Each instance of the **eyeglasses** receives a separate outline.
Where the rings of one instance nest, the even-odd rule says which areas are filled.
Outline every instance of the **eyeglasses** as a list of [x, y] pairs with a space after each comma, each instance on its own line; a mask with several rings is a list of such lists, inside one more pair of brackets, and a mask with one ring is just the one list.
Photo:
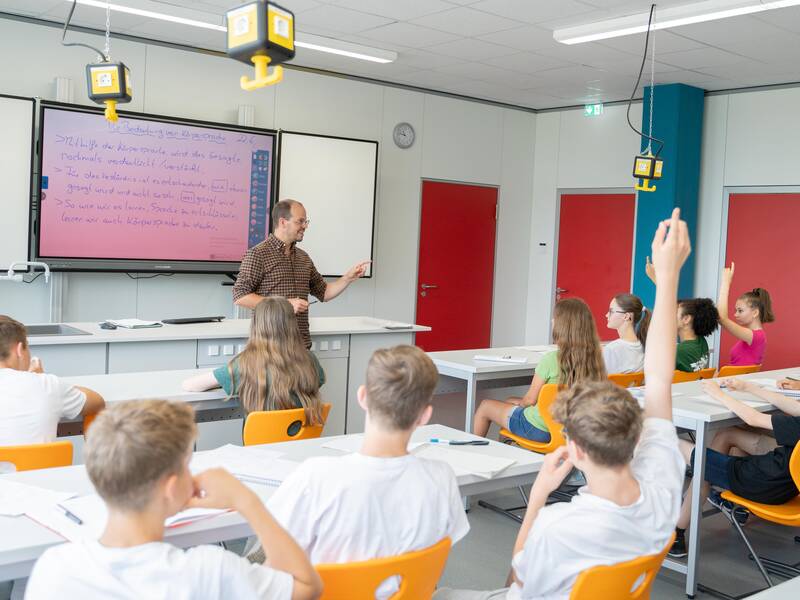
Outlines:
[[606, 315], [615, 314], [613, 313], [622, 314], [626, 314], [627, 312], [628, 311], [618, 310], [608, 310], [606, 314]]
[[311, 221], [310, 219], [293, 219], [291, 221], [302, 227], [302, 226], [306, 226], [306, 227], [310, 225]]

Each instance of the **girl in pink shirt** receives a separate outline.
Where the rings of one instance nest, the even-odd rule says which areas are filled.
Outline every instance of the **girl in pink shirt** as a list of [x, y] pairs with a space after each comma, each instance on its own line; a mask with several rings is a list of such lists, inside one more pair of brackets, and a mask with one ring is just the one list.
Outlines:
[[738, 340], [731, 349], [730, 364], [735, 366], [754, 365], [762, 364], [766, 350], [766, 335], [762, 327], [762, 323], [768, 323], [775, 320], [771, 305], [771, 299], [767, 290], [762, 288], [756, 288], [741, 295], [737, 300], [735, 306], [734, 321], [728, 317], [728, 298], [735, 265], [732, 261], [730, 268], [724, 268], [717, 306], [721, 326]]

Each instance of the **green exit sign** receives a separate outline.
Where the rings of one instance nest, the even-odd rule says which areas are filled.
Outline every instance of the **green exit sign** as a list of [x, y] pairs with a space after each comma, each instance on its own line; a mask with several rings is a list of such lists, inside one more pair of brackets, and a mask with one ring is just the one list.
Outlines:
[[595, 117], [603, 115], [604, 108], [602, 102], [597, 104], [586, 104], [584, 107], [584, 116], [589, 117]]

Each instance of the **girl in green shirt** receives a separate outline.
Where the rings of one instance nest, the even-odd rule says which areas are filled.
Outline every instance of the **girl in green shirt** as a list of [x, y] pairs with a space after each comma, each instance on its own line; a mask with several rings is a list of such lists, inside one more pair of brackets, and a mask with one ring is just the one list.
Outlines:
[[322, 405], [319, 389], [325, 382], [325, 375], [315, 355], [307, 350], [300, 334], [292, 306], [286, 299], [278, 297], [266, 297], [254, 308], [248, 342], [245, 348], [227, 364], [209, 373], [198, 375], [184, 382], [184, 388], [190, 391], [203, 391], [221, 386], [230, 398], [237, 395], [245, 412], [305, 408], [306, 423], [312, 425], [322, 424]]
[[481, 436], [486, 436], [492, 423], [508, 429], [513, 433], [534, 441], [547, 442], [551, 437], [537, 405], [539, 392], [545, 384], [556, 383], [568, 387], [580, 381], [601, 381], [607, 378], [600, 344], [594, 319], [588, 306], [583, 300], [575, 298], [558, 301], [554, 309], [552, 336], [559, 350], [544, 354], [537, 367], [530, 388], [523, 398], [510, 398], [505, 401], [483, 399], [475, 415], [474, 434]]
[[685, 372], [695, 372], [708, 367], [710, 360], [708, 347], [705, 337], [709, 336], [718, 328], [719, 320], [717, 309], [711, 299], [707, 298], [695, 298], [678, 300], [677, 318], [679, 342], [676, 353], [676, 369]]

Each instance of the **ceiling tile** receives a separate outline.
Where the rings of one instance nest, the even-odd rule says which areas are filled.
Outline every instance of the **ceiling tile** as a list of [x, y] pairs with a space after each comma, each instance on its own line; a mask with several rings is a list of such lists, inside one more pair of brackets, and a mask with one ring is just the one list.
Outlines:
[[[687, 38], [669, 31], [657, 31], [655, 34], [655, 48], [657, 58], [662, 53], [691, 50], [707, 46], [703, 42]], [[637, 34], [603, 40], [596, 43], [621, 51], [641, 56], [644, 52], [645, 34]]]
[[194, 27], [163, 21], [148, 19], [145, 23], [126, 29], [125, 33], [145, 38], [168, 41], [181, 44], [186, 44], [203, 48], [209, 40], [216, 39], [224, 40], [224, 33], [211, 31]]
[[361, 37], [392, 43], [411, 48], [423, 48], [459, 39], [452, 34], [404, 22], [397, 22], [360, 33]]
[[785, 30], [800, 33], [800, 6], [762, 12], [752, 17], [778, 27]]
[[435, 54], [431, 52], [409, 49], [405, 49], [399, 52], [397, 62], [421, 69], [433, 69], [451, 65], [464, 63], [465, 61], [459, 58]]
[[526, 25], [521, 27], [477, 36], [481, 40], [525, 51], [534, 51], [541, 48], [547, 47], [552, 39], [552, 32], [543, 28], [533, 25]]
[[302, 13], [302, 23], [296, 23], [299, 30], [304, 25], [317, 26], [344, 33], [357, 33], [392, 23], [392, 19], [385, 18], [356, 11], [329, 5], [322, 5]]
[[[105, 30], [106, 13], [103, 9], [81, 5], [76, 8], [70, 24], [97, 29]], [[120, 31], [146, 23], [151, 20], [141, 16], [112, 12], [111, 19], [111, 25], [112, 31]], [[63, 23], [67, 17], [71, 6], [63, 1], [56, 6], [41, 15], [44, 19], [55, 20]]]
[[593, 8], [574, 0], [482, 0], [470, 6], [478, 10], [516, 20], [534, 24], [557, 19], [567, 18], [572, 16], [594, 12]]
[[481, 61], [487, 64], [506, 69], [520, 73], [529, 74], [539, 72], [544, 70], [575, 65], [569, 62], [553, 58], [530, 53], [519, 53], [512, 55], [488, 59]]
[[453, 56], [467, 60], [482, 61], [485, 59], [514, 54], [516, 51], [510, 48], [484, 42], [482, 40], [462, 38], [451, 42], [430, 47], [429, 51], [449, 56]]
[[465, 80], [480, 81], [492, 84], [499, 88], [518, 89], [526, 89], [532, 87], [537, 81], [536, 75], [525, 75], [481, 63], [470, 62], [434, 69], [435, 71], [453, 75], [462, 76]]
[[446, 10], [452, 9], [453, 5], [440, 0], [327, 0], [329, 4], [351, 9], [395, 20], [406, 21]]
[[[688, 69], [696, 69], [749, 62], [746, 58], [720, 49], [708, 47], [694, 50], [663, 54], [659, 57], [661, 62], [681, 68]], [[751, 63], [755, 61], [749, 61]]]
[[482, 12], [466, 7], [460, 7], [412, 20], [413, 23], [467, 37], [471, 37], [513, 28], [520, 26], [519, 22]]
[[400, 81], [419, 87], [431, 89], [440, 89], [444, 86], [462, 82], [464, 78], [454, 75], [448, 75], [434, 71], [426, 70], [399, 77]]

